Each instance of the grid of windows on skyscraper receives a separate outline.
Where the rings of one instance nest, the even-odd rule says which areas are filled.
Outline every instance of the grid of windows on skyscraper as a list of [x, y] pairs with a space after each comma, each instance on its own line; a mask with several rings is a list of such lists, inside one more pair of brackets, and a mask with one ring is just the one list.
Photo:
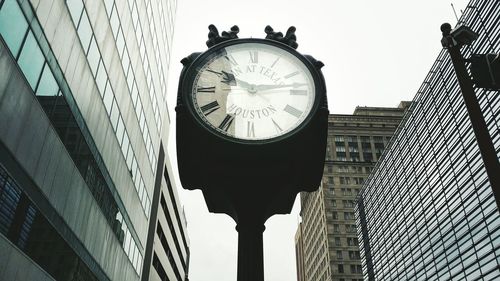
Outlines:
[[[439, 54], [424, 82], [420, 88], [401, 124], [361, 192], [358, 203], [357, 222], [365, 280], [500, 280], [500, 216], [464, 103], [448, 53], [444, 49]], [[470, 46], [463, 48], [462, 52], [467, 59], [471, 54], [498, 53], [500, 49], [500, 1], [474, 0], [469, 3], [460, 20], [481, 36]], [[496, 150], [500, 157], [500, 96], [498, 92], [475, 88], [476, 93], [487, 125]]]

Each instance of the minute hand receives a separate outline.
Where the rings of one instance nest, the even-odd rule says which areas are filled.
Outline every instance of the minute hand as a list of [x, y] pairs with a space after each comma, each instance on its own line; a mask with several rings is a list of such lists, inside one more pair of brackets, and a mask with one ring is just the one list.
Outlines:
[[291, 87], [296, 88], [301, 86], [308, 85], [304, 83], [294, 83], [292, 84], [274, 85], [256, 85], [257, 92], [258, 91], [263, 90], [267, 90], [280, 88], [284, 88]]

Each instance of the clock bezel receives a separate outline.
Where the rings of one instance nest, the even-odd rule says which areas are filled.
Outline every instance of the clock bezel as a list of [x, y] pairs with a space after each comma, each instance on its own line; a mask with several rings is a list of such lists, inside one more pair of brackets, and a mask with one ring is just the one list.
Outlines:
[[[287, 45], [273, 40], [256, 38], [239, 38], [226, 41], [213, 46], [203, 53], [198, 56], [188, 67], [184, 75], [182, 86], [183, 97], [183, 102], [186, 106], [191, 116], [200, 127], [215, 136], [231, 142], [242, 144], [259, 144], [279, 142], [296, 134], [305, 128], [316, 114], [325, 93], [325, 89], [322, 77], [317, 68], [306, 57]], [[215, 129], [200, 116], [198, 114], [194, 105], [192, 89], [196, 81], [196, 77], [201, 69], [218, 53], [224, 48], [230, 46], [249, 43], [271, 45], [289, 53], [294, 56], [302, 62], [310, 73], [314, 84], [315, 94], [314, 100], [308, 115], [304, 118], [302, 122], [293, 129], [281, 135], [270, 138], [252, 140], [239, 138], [222, 133]]]

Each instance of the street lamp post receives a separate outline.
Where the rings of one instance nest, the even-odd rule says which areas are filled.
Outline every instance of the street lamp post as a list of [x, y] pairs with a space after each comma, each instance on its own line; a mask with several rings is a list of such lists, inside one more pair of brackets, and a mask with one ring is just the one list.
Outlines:
[[450, 55], [470, 119], [472, 126], [484, 164], [497, 205], [497, 209], [500, 210], [500, 166], [497, 155], [477, 98], [474, 90], [473, 83], [467, 71], [464, 58], [462, 56], [460, 48], [465, 45], [469, 45], [479, 36], [466, 26], [460, 26], [453, 30], [450, 24], [444, 22], [441, 26], [443, 37], [441, 41], [443, 47], [447, 49]]

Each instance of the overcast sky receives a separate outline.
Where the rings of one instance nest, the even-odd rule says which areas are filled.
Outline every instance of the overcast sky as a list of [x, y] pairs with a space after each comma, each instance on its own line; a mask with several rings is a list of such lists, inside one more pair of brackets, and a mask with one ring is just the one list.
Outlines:
[[[455, 25], [457, 21], [451, 6], [452, 2], [459, 17], [468, 2], [464, 0], [377, 0], [352, 0], [348, 1], [322, 0], [178, 0], [177, 16], [169, 78], [169, 110], [172, 123], [168, 148], [174, 170], [176, 166], [175, 149], [175, 103], [179, 74], [182, 67], [180, 60], [193, 52], [205, 52], [209, 24], [215, 24], [219, 31], [229, 30], [232, 25], [238, 25], [240, 29], [239, 37], [265, 38], [264, 27], [269, 24], [277, 31], [286, 32], [289, 26], [295, 25], [299, 52], [311, 55], [325, 64], [323, 71], [327, 86], [330, 114], [351, 114], [356, 106], [373, 106], [394, 107], [402, 100], [412, 100], [441, 48], [440, 41], [441, 37], [440, 26], [444, 21]], [[237, 234], [234, 221], [226, 215], [208, 213], [201, 191], [191, 191], [183, 190], [178, 180], [178, 175], [174, 175], [181, 201], [186, 213], [191, 253], [189, 276], [191, 281], [235, 281], [237, 266]], [[297, 199], [291, 215], [274, 216], [267, 221], [264, 236], [265, 281], [296, 281], [294, 239], [300, 206]]]

